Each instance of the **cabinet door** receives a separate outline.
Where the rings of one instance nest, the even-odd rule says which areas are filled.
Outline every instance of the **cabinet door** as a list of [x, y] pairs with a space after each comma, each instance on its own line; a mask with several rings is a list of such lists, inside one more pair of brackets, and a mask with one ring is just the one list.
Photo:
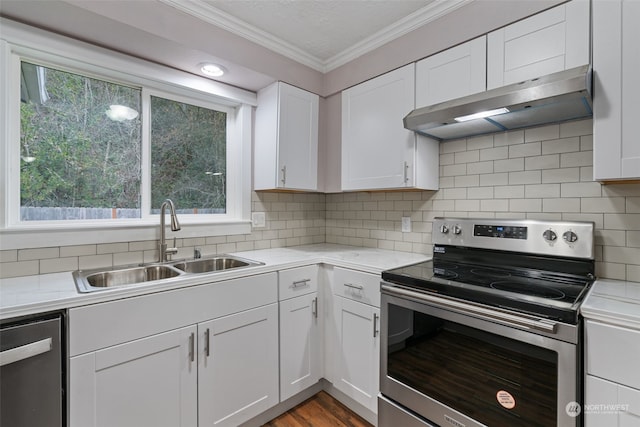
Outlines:
[[280, 302], [280, 381], [281, 393], [280, 400], [283, 401], [302, 391], [318, 382], [321, 376], [321, 352], [320, 331], [318, 315], [318, 297], [316, 292]]
[[585, 415], [585, 427], [631, 427], [640, 425], [640, 390], [628, 387], [587, 374], [585, 388], [585, 407], [583, 408]]
[[377, 308], [341, 297], [334, 296], [334, 318], [337, 335], [337, 345], [335, 352], [336, 379], [334, 383], [335, 387], [372, 411], [377, 414], [377, 395], [379, 391], [379, 316], [380, 312]]
[[195, 361], [195, 339], [196, 327], [192, 326], [160, 334], [71, 358], [69, 391], [70, 427], [122, 427], [157, 426], [176, 427], [197, 426], [197, 365]]
[[199, 348], [198, 369], [198, 426], [236, 426], [254, 417], [278, 403], [278, 304], [273, 304], [205, 322], [198, 325]]
[[640, 38], [640, 1], [605, 1], [599, 0], [593, 2], [593, 58], [594, 80], [594, 131], [593, 135], [594, 153], [594, 180], [640, 179], [640, 137], [636, 128], [636, 122], [640, 114], [640, 107], [637, 101], [637, 96], [640, 92], [640, 50], [637, 45]]
[[488, 37], [487, 64], [487, 88], [490, 89], [572, 68], [589, 63], [590, 17], [589, 13], [590, 5], [588, 0], [575, 0], [543, 12], [490, 33]]
[[282, 188], [308, 190], [317, 190], [319, 96], [281, 82], [277, 82], [258, 92], [258, 107], [256, 111], [256, 126], [254, 150], [254, 189], [259, 190]]
[[414, 63], [355, 86], [342, 92], [342, 190], [359, 190], [414, 187], [414, 164], [416, 137], [414, 133], [403, 128], [403, 118], [414, 109], [415, 86]]
[[416, 66], [416, 108], [423, 107], [472, 94], [484, 91], [486, 87], [486, 36], [482, 36], [427, 58], [418, 62]]
[[281, 174], [282, 188], [317, 190], [318, 135], [319, 103], [319, 96], [286, 84], [280, 84], [280, 109], [279, 120], [278, 169]]

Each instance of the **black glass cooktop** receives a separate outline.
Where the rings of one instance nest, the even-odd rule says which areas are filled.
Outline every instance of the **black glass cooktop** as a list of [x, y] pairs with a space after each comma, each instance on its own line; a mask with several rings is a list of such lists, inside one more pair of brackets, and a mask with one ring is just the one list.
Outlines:
[[578, 307], [594, 279], [589, 275], [580, 275], [510, 266], [502, 267], [492, 265], [445, 261], [435, 260], [386, 271], [381, 274], [383, 280], [420, 291], [444, 295], [548, 318], [573, 324], [578, 323]]

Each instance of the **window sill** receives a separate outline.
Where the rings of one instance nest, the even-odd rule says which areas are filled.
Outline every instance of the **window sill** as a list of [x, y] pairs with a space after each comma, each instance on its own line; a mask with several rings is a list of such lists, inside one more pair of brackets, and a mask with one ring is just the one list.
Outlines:
[[[4, 250], [79, 245], [154, 240], [159, 239], [159, 219], [155, 221], [130, 223], [120, 222], [111, 224], [95, 223], [74, 225], [71, 229], [68, 224], [64, 225], [50, 224], [52, 225], [22, 226], [9, 229], [0, 230], [0, 250]], [[167, 221], [167, 236], [181, 238], [206, 237], [214, 236], [247, 234], [251, 232], [251, 221], [234, 220], [213, 222], [195, 222], [181, 220], [181, 231], [171, 232]]]

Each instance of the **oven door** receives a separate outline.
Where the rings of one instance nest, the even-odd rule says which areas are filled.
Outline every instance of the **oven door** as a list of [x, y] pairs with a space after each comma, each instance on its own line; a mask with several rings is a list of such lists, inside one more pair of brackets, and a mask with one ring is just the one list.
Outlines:
[[[548, 335], [557, 329], [557, 325], [543, 320], [538, 326], [529, 318], [523, 318], [521, 322], [514, 322], [515, 315], [505, 316], [499, 311], [494, 318], [488, 309], [481, 315], [476, 306], [429, 295], [426, 302], [421, 293], [405, 290], [383, 282], [381, 313], [381, 394], [426, 421], [443, 426], [575, 427], [581, 422], [575, 403], [580, 401], [577, 384], [577, 345], [525, 330], [538, 327]], [[392, 427], [381, 417], [380, 427]]]

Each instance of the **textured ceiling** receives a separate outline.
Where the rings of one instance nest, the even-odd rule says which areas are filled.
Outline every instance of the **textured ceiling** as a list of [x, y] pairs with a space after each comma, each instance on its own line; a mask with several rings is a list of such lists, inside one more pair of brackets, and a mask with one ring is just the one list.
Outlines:
[[430, 4], [434, 0], [256, 0], [204, 0], [211, 6], [229, 14], [298, 48], [322, 61], [326, 61], [403, 18]]
[[327, 72], [342, 65], [474, 0], [158, 0], [186, 13], [265, 47], [321, 72]]

